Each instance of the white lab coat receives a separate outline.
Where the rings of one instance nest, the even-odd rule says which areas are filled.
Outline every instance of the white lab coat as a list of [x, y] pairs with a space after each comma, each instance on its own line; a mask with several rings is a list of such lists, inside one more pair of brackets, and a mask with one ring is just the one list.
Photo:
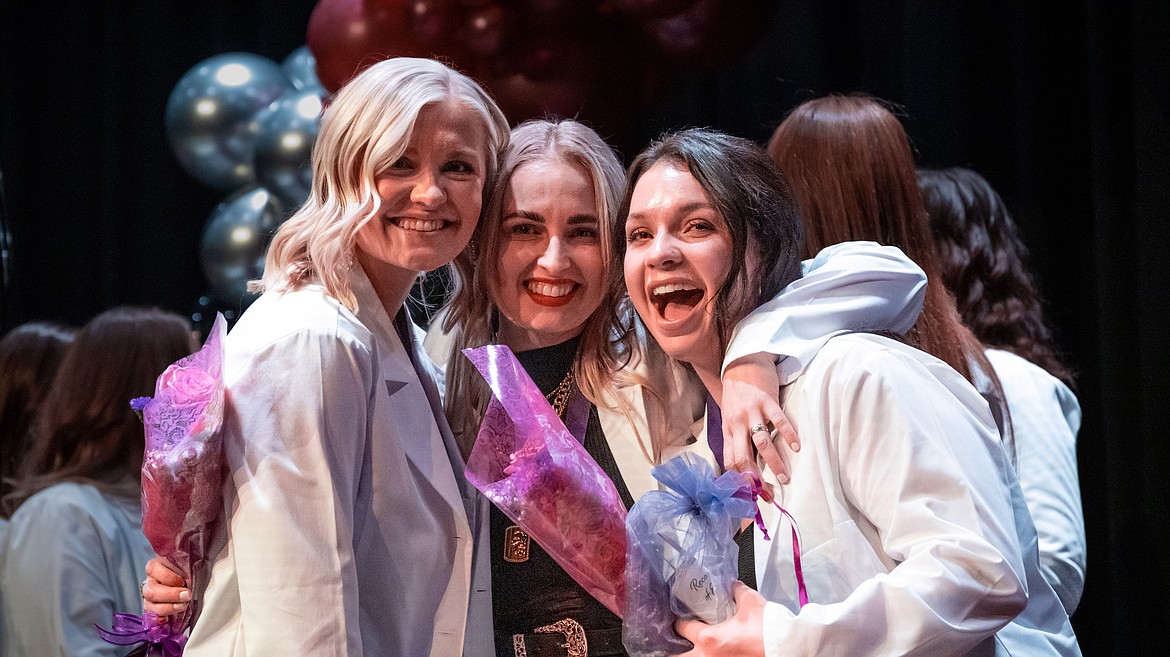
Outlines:
[[114, 612], [135, 613], [141, 609], [139, 588], [145, 564], [154, 554], [141, 529], [141, 506], [138, 498], [113, 495], [86, 484], [66, 482], [47, 487], [26, 500], [12, 517], [4, 542], [0, 542], [0, 621], [5, 625], [0, 654], [13, 657], [24, 656], [113, 657], [124, 654], [128, 649], [103, 642], [93, 624], [111, 629]]
[[[783, 407], [802, 440], [800, 452], [788, 455], [791, 483], [780, 486], [769, 472], [779, 503], [795, 516], [803, 544], [802, 566], [811, 603], [798, 608], [789, 526], [771, 506], [761, 505], [773, 540], [756, 535], [757, 584], [765, 598], [764, 635], [766, 655], [1079, 655], [1067, 614], [1039, 575], [1033, 527], [985, 399], [960, 375], [937, 359], [903, 344], [869, 333], [836, 336], [807, 358], [780, 360]], [[765, 343], [755, 349], [770, 351]]]
[[[253, 304], [226, 338], [225, 379], [228, 391], [224, 452], [231, 472], [225, 487], [226, 532], [203, 596], [205, 604], [186, 649], [187, 657], [330, 656], [459, 656], [469, 624], [483, 629], [485, 623], [468, 623], [472, 556], [468, 493], [460, 461], [444, 417], [426, 357], [413, 343], [405, 349], [366, 275], [354, 265], [348, 279], [359, 306], [356, 316], [315, 284], [286, 294], [266, 293]], [[465, 637], [470, 645], [492, 646], [489, 635]], [[408, 349], [413, 350], [419, 370], [412, 363]]]
[[1040, 565], [1044, 577], [1055, 590], [1069, 615], [1075, 611], [1083, 591], [1086, 562], [1086, 541], [1076, 457], [1076, 438], [1081, 422], [1081, 409], [1075, 396], [1065, 384], [1038, 366], [1008, 351], [988, 349], [986, 353], [1002, 385], [1011, 419], [1011, 439], [1008, 444], [1023, 493], [1038, 534]]

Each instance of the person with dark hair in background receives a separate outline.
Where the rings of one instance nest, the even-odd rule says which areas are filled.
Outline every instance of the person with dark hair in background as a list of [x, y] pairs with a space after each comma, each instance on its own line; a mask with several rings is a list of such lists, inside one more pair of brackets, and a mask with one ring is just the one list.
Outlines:
[[1039, 293], [1025, 262], [1028, 252], [1001, 197], [980, 174], [964, 167], [918, 171], [918, 183], [930, 219], [946, 286], [955, 297], [964, 322], [987, 348], [985, 353], [1002, 385], [1010, 417], [1007, 444], [1038, 534], [1041, 567], [1046, 580], [1053, 586], [1070, 616], [1075, 611], [1083, 591], [1086, 562], [1086, 539], [1076, 460], [1076, 439], [1082, 412], [1072, 388], [1072, 374], [1059, 357], [1051, 331], [1045, 323]]
[[[20, 463], [30, 447], [28, 434], [33, 421], [68, 346], [72, 342], [75, 332], [72, 328], [49, 322], [29, 322], [13, 329], [0, 340], [0, 500], [12, 491], [11, 480], [16, 477]], [[0, 541], [10, 512], [0, 504]]]
[[3, 623], [3, 655], [120, 655], [122, 648], [103, 642], [93, 624], [109, 622], [115, 612], [133, 611], [139, 604], [139, 576], [153, 552], [141, 529], [140, 472], [144, 447], [144, 428], [129, 405], [130, 399], [153, 394], [156, 379], [169, 365], [195, 350], [190, 324], [180, 315], [155, 309], [118, 307], [99, 314], [82, 328], [66, 352], [32, 428], [33, 446], [22, 464], [11, 499], [17, 504], [0, 549], [0, 617]]

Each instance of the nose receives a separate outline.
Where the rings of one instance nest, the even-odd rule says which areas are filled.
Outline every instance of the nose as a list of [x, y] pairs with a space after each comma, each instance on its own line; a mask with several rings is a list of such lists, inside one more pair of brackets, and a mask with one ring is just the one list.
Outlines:
[[660, 269], [668, 269], [679, 264], [682, 258], [682, 253], [674, 236], [666, 232], [662, 232], [655, 236], [650, 246], [647, 259], [647, 263], [650, 267]]
[[554, 236], [549, 239], [542, 254], [538, 259], [537, 264], [539, 267], [550, 273], [557, 273], [566, 269], [569, 263], [569, 259], [566, 247], [560, 237]]
[[436, 207], [445, 201], [446, 195], [439, 183], [438, 178], [432, 173], [427, 173], [423, 172], [415, 182], [411, 191], [411, 201], [425, 207], [432, 208]]

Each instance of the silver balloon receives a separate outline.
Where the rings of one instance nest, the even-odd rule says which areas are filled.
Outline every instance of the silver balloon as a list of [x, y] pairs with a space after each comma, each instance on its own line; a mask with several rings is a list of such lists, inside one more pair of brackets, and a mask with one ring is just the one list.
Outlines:
[[165, 113], [166, 132], [173, 150], [185, 170], [201, 182], [215, 189], [229, 190], [254, 181], [253, 156], [258, 127], [253, 121], [255, 114], [293, 87], [275, 61], [254, 54], [234, 52], [213, 56], [201, 62], [184, 74], [170, 94]]
[[317, 75], [315, 58], [307, 45], [303, 45], [290, 53], [281, 63], [281, 68], [296, 90], [310, 90], [319, 91], [320, 95], [327, 97], [328, 93], [324, 88]]
[[255, 121], [259, 128], [255, 146], [254, 167], [257, 181], [275, 195], [286, 208], [294, 209], [304, 202], [311, 187], [311, 151], [317, 135], [318, 119], [322, 109], [324, 91], [305, 90], [288, 92], [257, 115]]
[[201, 240], [200, 257], [202, 268], [213, 292], [225, 301], [236, 302], [247, 293], [247, 282], [262, 276], [265, 251], [272, 234], [283, 219], [283, 211], [267, 190], [262, 187], [251, 185], [231, 195], [218, 205], [208, 218]]

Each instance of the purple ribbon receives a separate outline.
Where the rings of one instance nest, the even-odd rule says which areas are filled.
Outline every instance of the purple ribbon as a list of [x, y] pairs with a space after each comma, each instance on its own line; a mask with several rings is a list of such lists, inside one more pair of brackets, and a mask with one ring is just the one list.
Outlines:
[[[724, 443], [722, 429], [721, 409], [709, 395], [707, 402], [707, 430], [708, 444], [713, 452], [721, 470], [725, 469], [723, 463], [723, 451]], [[799, 603], [801, 607], [808, 603], [808, 596], [801, 563], [801, 548], [795, 518], [773, 499], [772, 503], [790, 522], [793, 548], [794, 568], [798, 589]], [[747, 472], [751, 480], [751, 487], [741, 487], [733, 496], [743, 500], [750, 496], [752, 502], [756, 504], [755, 522], [765, 540], [771, 540], [758, 505], [758, 501], [763, 489], [760, 479], [752, 472]]]
[[151, 612], [145, 612], [143, 616], [115, 612], [112, 630], [106, 630], [95, 624], [96, 629], [103, 640], [114, 645], [127, 646], [138, 644], [137, 648], [129, 653], [127, 657], [135, 656], [156, 657], [181, 657], [187, 638], [181, 628], [182, 622], [177, 616], [172, 616], [169, 621], [159, 624], [157, 615]]

